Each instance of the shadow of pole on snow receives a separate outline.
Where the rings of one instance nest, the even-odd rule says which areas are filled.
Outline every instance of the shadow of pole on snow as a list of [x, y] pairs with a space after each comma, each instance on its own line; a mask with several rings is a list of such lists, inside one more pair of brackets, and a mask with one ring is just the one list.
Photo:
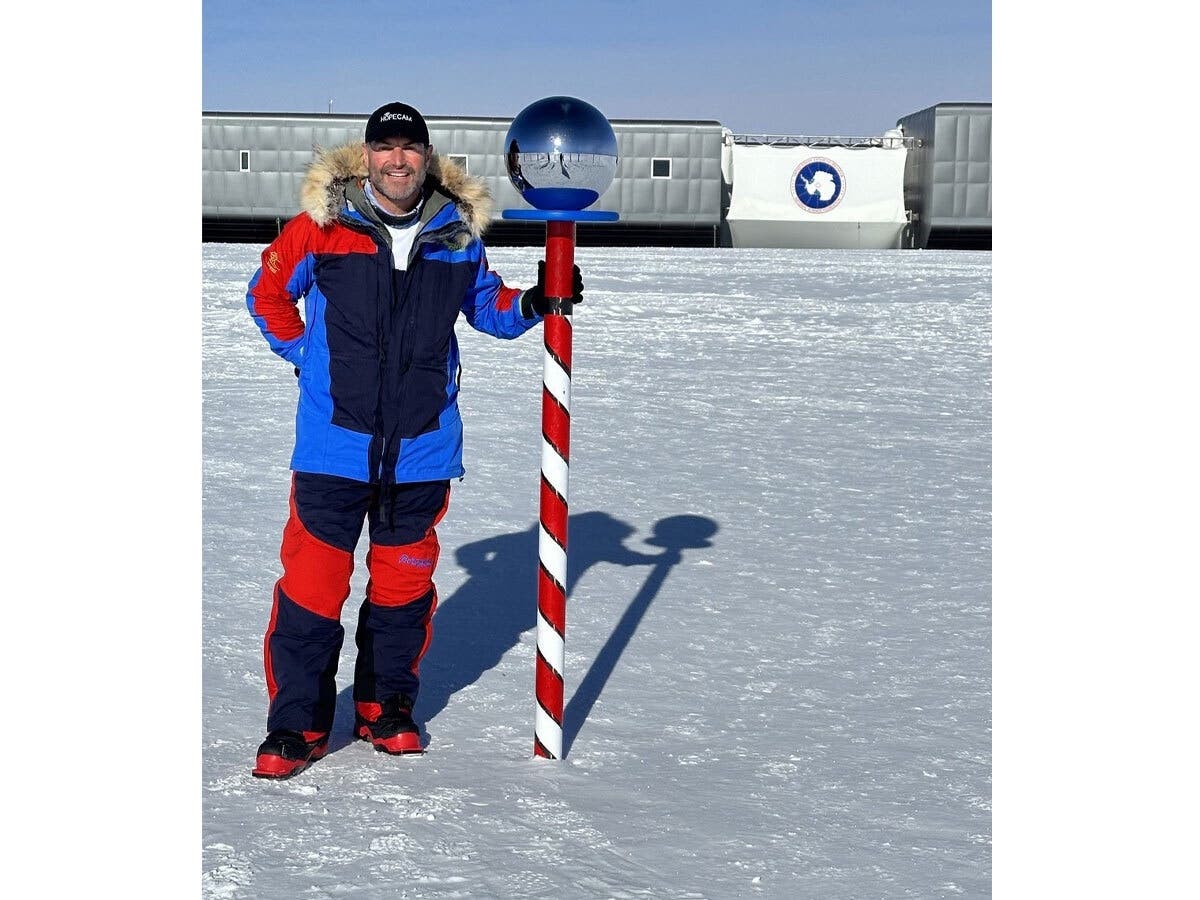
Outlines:
[[670, 570], [682, 560], [682, 550], [712, 547], [711, 537], [718, 529], [712, 519], [693, 515], [679, 515], [660, 520], [655, 526], [653, 534], [645, 543], [664, 548], [642, 587], [626, 609], [564, 709], [563, 724], [563, 758], [567, 756], [574, 741], [650, 605], [659, 592]]

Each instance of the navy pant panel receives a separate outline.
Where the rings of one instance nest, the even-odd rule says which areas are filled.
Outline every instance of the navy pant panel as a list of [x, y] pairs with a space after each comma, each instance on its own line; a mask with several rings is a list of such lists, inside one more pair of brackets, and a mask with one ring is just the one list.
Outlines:
[[396, 547], [420, 541], [441, 518], [448, 503], [449, 481], [436, 481], [393, 485], [382, 488], [380, 502], [372, 505], [369, 511], [369, 537], [372, 544], [391, 547]]
[[332, 727], [336, 697], [336, 675], [340, 650], [344, 639], [344, 630], [340, 623], [312, 613], [295, 603], [277, 587], [271, 626], [266, 638], [268, 687], [271, 699], [266, 730], [287, 729], [303, 732], [328, 732]]
[[295, 503], [298, 516], [307, 530], [316, 537], [337, 548], [353, 552], [361, 536], [364, 519], [369, 521], [370, 542], [386, 546], [398, 546], [419, 541], [441, 516], [446, 506], [449, 481], [403, 483], [382, 487], [335, 476], [297, 472], [293, 476]]
[[379, 489], [377, 486], [335, 476], [296, 472], [293, 476], [295, 507], [301, 522], [312, 535], [333, 546], [353, 553], [360, 538], [365, 517]]
[[360, 608], [356, 635], [357, 655], [355, 671], [354, 696], [356, 703], [378, 702], [398, 694], [406, 694], [415, 701], [419, 688], [418, 666], [431, 637], [431, 620], [436, 604], [436, 591], [432, 587], [426, 594], [414, 601], [398, 606], [384, 606], [365, 600]]

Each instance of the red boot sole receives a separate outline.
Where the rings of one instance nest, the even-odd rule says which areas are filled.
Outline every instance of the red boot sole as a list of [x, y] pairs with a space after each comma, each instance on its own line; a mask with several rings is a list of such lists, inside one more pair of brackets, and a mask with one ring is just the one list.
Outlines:
[[256, 764], [251, 773], [254, 777], [267, 779], [282, 780], [292, 777], [303, 771], [325, 754], [326, 746], [324, 745], [315, 749], [305, 760], [288, 760], [278, 756], [268, 755], [261, 755], [256, 758]]

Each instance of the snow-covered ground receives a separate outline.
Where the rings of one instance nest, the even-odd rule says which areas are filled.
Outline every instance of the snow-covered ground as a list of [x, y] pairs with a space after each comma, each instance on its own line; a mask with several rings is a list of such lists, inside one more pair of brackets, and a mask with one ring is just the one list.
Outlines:
[[[291, 367], [270, 353], [244, 308], [244, 290], [262, 246], [203, 245], [203, 895], [208, 898], [866, 898], [989, 897], [991, 869], [991, 253], [579, 248], [587, 298], [575, 318], [564, 761], [532, 759], [536, 538], [542, 348], [540, 330], [506, 343], [461, 327], [467, 478], [453, 487], [437, 579], [441, 601], [417, 710], [429, 734], [426, 755], [393, 759], [349, 738], [353, 640], [342, 655], [334, 752], [291, 781], [266, 783], [249, 775], [267, 712], [261, 653], [286, 506], [295, 393]], [[539, 249], [491, 249], [492, 266], [518, 287], [533, 281]], [[365, 586], [365, 538], [345, 618], [349, 623]]]

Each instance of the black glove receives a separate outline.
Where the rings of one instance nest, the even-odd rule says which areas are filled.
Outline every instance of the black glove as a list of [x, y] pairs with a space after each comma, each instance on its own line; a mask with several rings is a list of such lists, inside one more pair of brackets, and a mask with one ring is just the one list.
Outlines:
[[[545, 316], [550, 308], [550, 304], [545, 295], [545, 261], [538, 261], [538, 277], [537, 284], [523, 292], [520, 303], [522, 317], [531, 318], [535, 315]], [[582, 303], [583, 299], [582, 295], [583, 283], [578, 265], [573, 265], [573, 295], [569, 298], [572, 304]]]

